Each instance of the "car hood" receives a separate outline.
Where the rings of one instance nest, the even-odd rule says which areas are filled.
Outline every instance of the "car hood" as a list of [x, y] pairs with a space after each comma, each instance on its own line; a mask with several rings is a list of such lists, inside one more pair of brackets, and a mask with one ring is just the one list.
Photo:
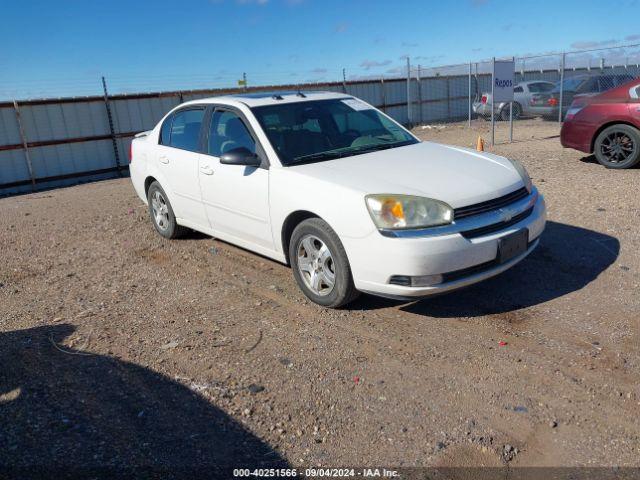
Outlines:
[[287, 167], [301, 174], [323, 181], [340, 184], [363, 194], [383, 193], [417, 195], [444, 201], [454, 208], [473, 204], [496, 198], [514, 191], [523, 186], [523, 181], [511, 162], [505, 158], [479, 151], [429, 142], [422, 142], [417, 144], [321, 162]]

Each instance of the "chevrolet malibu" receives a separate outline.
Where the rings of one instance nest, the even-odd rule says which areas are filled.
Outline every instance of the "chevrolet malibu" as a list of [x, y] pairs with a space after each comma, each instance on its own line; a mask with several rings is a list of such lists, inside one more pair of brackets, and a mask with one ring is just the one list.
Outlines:
[[521, 261], [536, 247], [545, 225], [545, 202], [518, 161], [458, 147], [421, 142], [399, 124], [369, 104], [346, 94], [315, 92], [281, 92], [224, 96], [183, 103], [168, 113], [153, 130], [136, 135], [130, 151], [131, 180], [138, 195], [147, 204], [154, 228], [164, 238], [176, 238], [191, 228], [291, 266], [296, 281], [307, 298], [328, 308], [348, 304], [361, 292], [399, 299], [411, 299], [458, 289], [499, 274]]

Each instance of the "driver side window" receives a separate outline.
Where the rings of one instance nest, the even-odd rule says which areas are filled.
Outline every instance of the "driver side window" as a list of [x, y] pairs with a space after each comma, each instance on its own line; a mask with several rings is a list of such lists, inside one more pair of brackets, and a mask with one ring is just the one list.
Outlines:
[[212, 116], [210, 127], [207, 150], [209, 154], [218, 157], [227, 152], [243, 147], [247, 149], [252, 153], [256, 152], [255, 142], [244, 123], [236, 114], [230, 111], [216, 110]]

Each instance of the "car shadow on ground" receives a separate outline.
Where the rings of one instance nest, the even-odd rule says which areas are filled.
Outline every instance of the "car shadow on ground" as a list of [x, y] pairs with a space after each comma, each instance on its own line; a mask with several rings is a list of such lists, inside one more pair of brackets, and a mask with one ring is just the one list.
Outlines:
[[595, 155], [588, 155], [580, 158], [579, 160], [584, 163], [596, 164], [600, 164], [599, 163], [596, 158]]
[[60, 343], [75, 331], [73, 326], [61, 324], [0, 333], [0, 478], [19, 476], [23, 478], [201, 478], [232, 478], [232, 468], [287, 467], [286, 462], [280, 455], [219, 409], [183, 385], [141, 366], [106, 356], [86, 354], [63, 347]]
[[[518, 265], [497, 276], [459, 291], [406, 304], [400, 308], [404, 311], [427, 316], [442, 318], [471, 317], [516, 311], [523, 308], [539, 304], [581, 289], [595, 279], [617, 259], [620, 248], [619, 241], [613, 237], [587, 229], [549, 221], [537, 249]], [[388, 307], [402, 303], [368, 296], [362, 297], [350, 307], [354, 309], [367, 310]]]

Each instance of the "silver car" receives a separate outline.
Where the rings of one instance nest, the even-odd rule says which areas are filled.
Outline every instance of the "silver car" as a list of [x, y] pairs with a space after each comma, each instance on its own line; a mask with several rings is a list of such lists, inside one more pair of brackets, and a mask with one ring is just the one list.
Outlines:
[[[517, 119], [523, 116], [533, 116], [543, 114], [533, 106], [531, 101], [534, 95], [549, 92], [554, 88], [555, 84], [547, 81], [536, 80], [518, 83], [514, 88], [513, 119]], [[491, 117], [491, 92], [478, 95], [473, 105], [473, 110], [478, 116]], [[501, 120], [509, 120], [509, 102], [499, 102], [494, 105], [494, 111], [496, 119]]]

